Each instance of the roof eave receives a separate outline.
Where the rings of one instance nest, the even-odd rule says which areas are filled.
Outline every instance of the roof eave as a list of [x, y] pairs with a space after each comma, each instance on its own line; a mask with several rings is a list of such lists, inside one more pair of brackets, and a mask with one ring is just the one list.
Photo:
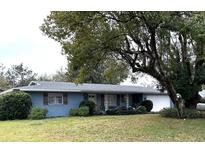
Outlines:
[[124, 94], [122, 93], [126, 94], [124, 93], [132, 94], [139, 93], [148, 94], [167, 95], [167, 93], [153, 92], [149, 92], [137, 91], [139, 92], [131, 91], [104, 91], [88, 90], [70, 90], [64, 89], [60, 90], [52, 89], [19, 89], [19, 90], [27, 92], [75, 92], [90, 93], [106, 93], [111, 94], [109, 93], [116, 94]]

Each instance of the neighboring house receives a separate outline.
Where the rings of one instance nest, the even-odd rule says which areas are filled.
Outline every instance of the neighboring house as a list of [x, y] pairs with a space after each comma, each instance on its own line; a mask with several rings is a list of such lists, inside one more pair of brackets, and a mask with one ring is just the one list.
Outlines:
[[60, 82], [38, 81], [32, 81], [28, 86], [13, 88], [2, 93], [5, 93], [10, 91], [14, 91], [18, 90], [23, 91], [29, 93], [32, 99], [33, 106], [35, 106], [48, 109], [48, 116], [68, 116], [70, 108], [78, 108], [81, 101], [86, 100], [91, 100], [96, 103], [97, 109], [105, 111], [112, 108], [119, 106], [123, 106], [127, 107], [132, 106], [137, 106], [143, 100], [152, 100], [153, 104], [153, 108], [152, 111], [158, 111], [165, 107], [172, 107], [173, 105], [169, 97], [166, 93], [163, 93], [151, 88], [148, 88], [137, 86], [111, 85], [112, 84], [90, 84], [86, 83], [82, 84], [76, 84], [68, 82]]

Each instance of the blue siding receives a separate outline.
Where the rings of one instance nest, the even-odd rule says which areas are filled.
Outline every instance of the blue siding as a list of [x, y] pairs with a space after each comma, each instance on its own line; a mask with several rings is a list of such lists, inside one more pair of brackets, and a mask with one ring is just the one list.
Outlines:
[[33, 107], [34, 106], [48, 109], [48, 115], [47, 115], [48, 117], [57, 116], [68, 116], [69, 114], [69, 110], [72, 108], [78, 108], [80, 103], [84, 98], [82, 93], [68, 93], [67, 97], [68, 99], [68, 104], [66, 105], [44, 105], [43, 102], [43, 93], [37, 92], [32, 92], [34, 93], [30, 93], [32, 100]]

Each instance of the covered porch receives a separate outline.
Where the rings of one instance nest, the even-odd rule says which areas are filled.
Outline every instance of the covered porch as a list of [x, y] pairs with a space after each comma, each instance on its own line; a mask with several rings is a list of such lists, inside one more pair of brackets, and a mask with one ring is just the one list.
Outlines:
[[106, 94], [87, 94], [87, 99], [92, 101], [96, 103], [97, 107], [97, 109], [102, 111], [106, 111], [110, 109], [113, 109], [117, 107], [123, 107], [128, 108], [130, 106], [135, 107], [139, 105], [139, 104], [143, 99], [143, 95], [142, 93], [128, 94], [122, 94], [108, 93]]

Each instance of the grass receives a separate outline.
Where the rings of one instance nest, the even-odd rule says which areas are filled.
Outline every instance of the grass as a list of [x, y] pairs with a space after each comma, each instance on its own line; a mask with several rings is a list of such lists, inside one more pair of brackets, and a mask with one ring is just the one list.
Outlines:
[[205, 141], [205, 119], [185, 120], [163, 118], [156, 114], [147, 114], [145, 115], [114, 116], [104, 116], [82, 117], [75, 117], [53, 118], [42, 120], [25, 120], [3, 121], [0, 122], [0, 141]]

